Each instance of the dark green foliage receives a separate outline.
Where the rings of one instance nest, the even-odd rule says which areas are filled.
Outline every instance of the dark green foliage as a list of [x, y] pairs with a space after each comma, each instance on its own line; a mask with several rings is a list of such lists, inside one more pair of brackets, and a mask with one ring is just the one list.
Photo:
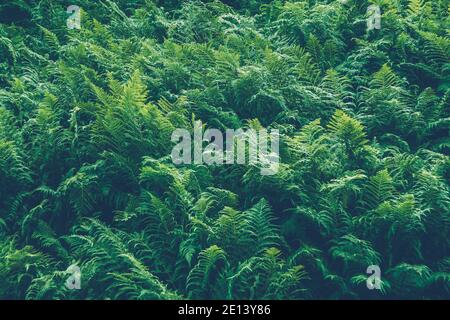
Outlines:
[[[450, 299], [450, 162], [449, 158], [450, 74], [449, 4], [447, 0], [335, 1], [255, 1], [107, 0], [99, 1], [12, 1], [0, 5], [0, 299]], [[281, 138], [279, 173], [263, 177], [256, 166], [234, 165], [174, 165], [171, 160], [171, 134], [177, 127], [193, 131], [200, 119], [205, 128], [278, 128]], [[375, 2], [382, 10], [382, 29], [366, 30], [366, 9]], [[366, 268], [378, 264], [382, 271], [381, 290], [366, 289]], [[73, 3], [81, 7], [81, 29], [68, 30], [66, 8]], [[70, 265], [81, 269], [81, 290], [70, 290], [65, 284], [71, 274]]]

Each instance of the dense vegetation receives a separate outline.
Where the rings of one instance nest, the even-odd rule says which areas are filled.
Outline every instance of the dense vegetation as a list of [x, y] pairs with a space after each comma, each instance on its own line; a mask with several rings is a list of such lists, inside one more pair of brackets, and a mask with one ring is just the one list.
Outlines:
[[[449, 0], [241, 1], [123, 0], [110, 1], [14, 0], [0, 5], [0, 299], [450, 299], [450, 198], [449, 191], [450, 55]], [[171, 133], [177, 128], [193, 128], [196, 119], [211, 128], [278, 128], [281, 136], [280, 173], [263, 177], [256, 165], [174, 165], [171, 160]], [[366, 289], [366, 267], [379, 264], [382, 272], [382, 290]], [[373, 3], [382, 7], [381, 29], [367, 30], [367, 7]], [[71, 264], [81, 267], [81, 290], [71, 290], [65, 286]], [[68, 5], [81, 6], [81, 29], [67, 29]]]

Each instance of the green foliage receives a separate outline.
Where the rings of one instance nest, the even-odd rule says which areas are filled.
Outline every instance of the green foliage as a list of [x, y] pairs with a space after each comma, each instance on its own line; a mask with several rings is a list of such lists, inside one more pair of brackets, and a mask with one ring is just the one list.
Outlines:
[[[450, 53], [448, 1], [413, 0], [407, 1], [174, 1], [81, 0], [81, 29], [68, 30], [65, 1], [17, 1], [0, 5], [0, 299], [448, 299], [450, 295], [450, 190], [449, 185]], [[279, 173], [262, 177], [258, 165], [175, 165], [171, 160], [171, 135], [177, 127], [193, 132], [201, 119], [204, 129], [275, 128], [281, 133]], [[366, 30], [367, 6], [380, 4], [382, 15], [381, 30]], [[368, 265], [379, 265], [382, 271], [381, 290], [367, 290]], [[65, 286], [75, 265], [81, 269], [81, 288], [75, 291]]]

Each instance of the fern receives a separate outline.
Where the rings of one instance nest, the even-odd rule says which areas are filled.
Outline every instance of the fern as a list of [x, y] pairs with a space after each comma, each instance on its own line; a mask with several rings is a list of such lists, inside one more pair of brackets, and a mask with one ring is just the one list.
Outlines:
[[330, 132], [343, 142], [345, 146], [347, 153], [351, 155], [356, 154], [367, 144], [366, 133], [365, 135], [364, 126], [360, 122], [352, 118], [343, 112], [344, 111], [337, 110], [333, 116], [328, 126]]
[[191, 270], [187, 278], [187, 289], [191, 298], [200, 298], [211, 297], [211, 287], [216, 281], [220, 281], [221, 273], [220, 274], [221, 269], [226, 268], [227, 260], [225, 252], [217, 246], [213, 245], [199, 253], [197, 265]]
[[334, 259], [342, 261], [344, 270], [348, 270], [354, 266], [361, 266], [363, 267], [372, 265], [376, 265], [380, 264], [381, 259], [379, 254], [372, 248], [369, 242], [359, 239], [352, 235], [345, 235], [340, 239], [336, 241], [334, 246], [330, 248], [331, 255]]
[[245, 212], [245, 226], [243, 232], [248, 237], [247, 241], [252, 251], [256, 254], [260, 253], [268, 248], [279, 245], [280, 238], [277, 233], [277, 228], [273, 223], [272, 212], [266, 200], [262, 199], [254, 206]]
[[[449, 160], [448, 115], [450, 111], [448, 0], [368, 1], [381, 7], [383, 29], [366, 32], [367, 1], [234, 1], [80, 1], [81, 29], [66, 30], [66, 7], [62, 1], [15, 1], [0, 5], [0, 221], [0, 299], [163, 299], [446, 299], [449, 295]], [[171, 136], [176, 128], [193, 131], [215, 128], [222, 130], [244, 128], [254, 147], [258, 143], [251, 130], [279, 130], [277, 164], [262, 155], [258, 163], [217, 165], [173, 164]], [[367, 266], [375, 264], [382, 269], [381, 290], [366, 290]], [[65, 285], [75, 266], [81, 269], [81, 289], [72, 291]], [[267, 176], [260, 173], [270, 166], [274, 174]]]
[[431, 270], [427, 266], [421, 265], [411, 265], [406, 263], [402, 263], [387, 271], [386, 275], [390, 281], [393, 290], [401, 297], [406, 298], [411, 295], [413, 291], [420, 295], [423, 291], [425, 286], [431, 275]]
[[424, 5], [423, 0], [410, 0], [408, 6], [408, 12], [410, 15], [417, 16], [422, 13]]
[[387, 170], [384, 170], [379, 172], [374, 176], [370, 178], [368, 183], [367, 188], [365, 195], [366, 200], [364, 201], [370, 208], [374, 208], [383, 202], [391, 199], [394, 195], [395, 190], [393, 184], [392, 178]]

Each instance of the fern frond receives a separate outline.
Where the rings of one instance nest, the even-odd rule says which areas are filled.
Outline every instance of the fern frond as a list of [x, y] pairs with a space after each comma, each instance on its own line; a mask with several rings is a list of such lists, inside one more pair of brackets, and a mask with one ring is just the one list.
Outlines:
[[191, 298], [211, 297], [211, 290], [215, 282], [220, 280], [220, 273], [224, 267], [226, 269], [227, 259], [225, 252], [215, 244], [199, 253], [197, 265], [190, 271], [187, 280], [187, 289]]

